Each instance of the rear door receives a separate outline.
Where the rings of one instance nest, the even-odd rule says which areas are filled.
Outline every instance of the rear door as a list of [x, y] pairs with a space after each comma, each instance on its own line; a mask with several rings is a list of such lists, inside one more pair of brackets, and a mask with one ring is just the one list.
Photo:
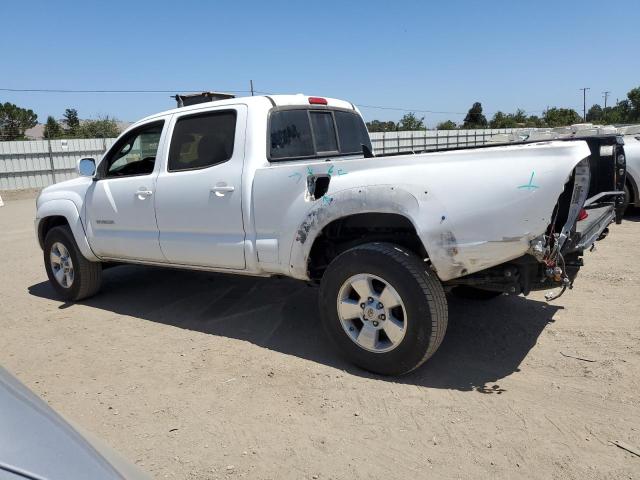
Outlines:
[[192, 111], [174, 115], [171, 128], [172, 133], [163, 168], [157, 179], [156, 214], [160, 236], [160, 246], [168, 261], [176, 264], [241, 269], [245, 269], [244, 243], [245, 235], [242, 217], [242, 175], [245, 147], [244, 143], [247, 109], [246, 105], [226, 106], [197, 113]]

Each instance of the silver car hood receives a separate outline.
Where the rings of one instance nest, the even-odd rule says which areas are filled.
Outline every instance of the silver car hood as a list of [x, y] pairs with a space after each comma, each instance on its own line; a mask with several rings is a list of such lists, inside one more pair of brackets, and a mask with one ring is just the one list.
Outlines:
[[121, 479], [145, 479], [149, 478], [130, 463], [121, 458], [113, 451], [83, 436], [64, 419], [2, 367], [0, 367], [0, 472], [10, 472], [27, 478], [52, 480]]

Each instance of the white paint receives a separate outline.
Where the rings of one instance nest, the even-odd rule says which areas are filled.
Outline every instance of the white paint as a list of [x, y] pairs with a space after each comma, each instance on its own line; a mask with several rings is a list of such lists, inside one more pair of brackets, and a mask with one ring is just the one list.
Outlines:
[[[45, 188], [38, 201], [38, 214], [53, 198], [69, 198], [82, 213], [88, 243], [99, 257], [216, 270], [229, 270], [254, 275], [283, 274], [306, 280], [308, 255], [314, 240], [326, 224], [345, 215], [368, 212], [397, 213], [412, 221], [441, 280], [447, 280], [503, 263], [526, 253], [532, 240], [542, 234], [549, 223], [552, 210], [574, 166], [590, 153], [585, 141], [553, 142], [365, 159], [362, 155], [275, 163], [267, 162], [267, 115], [273, 104], [265, 97], [247, 97], [191, 106], [154, 115], [134, 124], [131, 128], [160, 119], [166, 120], [153, 174], [100, 180], [80, 179]], [[213, 110], [223, 107], [239, 111], [233, 159], [225, 163], [205, 169], [179, 173], [166, 171], [170, 135], [177, 116]], [[331, 174], [329, 189], [324, 198], [305, 200], [309, 168], [315, 174]], [[307, 96], [273, 96], [276, 105], [308, 105]], [[235, 188], [217, 197], [210, 192], [217, 184]], [[353, 108], [348, 102], [328, 98], [329, 107]], [[134, 193], [141, 188], [154, 192], [151, 197], [141, 198]]]

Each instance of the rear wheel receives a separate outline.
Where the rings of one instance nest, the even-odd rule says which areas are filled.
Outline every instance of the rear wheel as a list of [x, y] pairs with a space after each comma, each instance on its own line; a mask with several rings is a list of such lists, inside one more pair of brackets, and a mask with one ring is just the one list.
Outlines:
[[438, 279], [426, 267], [423, 261], [414, 254], [396, 245], [385, 243], [368, 243], [348, 250], [334, 259], [327, 269], [323, 277], [320, 290], [320, 308], [325, 329], [333, 342], [349, 360], [360, 367], [373, 372], [386, 375], [399, 375], [412, 371], [433, 355], [443, 340], [447, 325], [447, 306], [444, 291]]
[[59, 226], [51, 229], [46, 235], [44, 245], [44, 262], [49, 281], [58, 294], [66, 300], [75, 301], [94, 295], [100, 289], [102, 268], [100, 263], [89, 261], [82, 255], [68, 226]]
[[624, 190], [623, 212], [627, 214], [627, 210], [629, 210], [629, 206], [631, 202], [631, 192], [628, 183], [625, 183]]

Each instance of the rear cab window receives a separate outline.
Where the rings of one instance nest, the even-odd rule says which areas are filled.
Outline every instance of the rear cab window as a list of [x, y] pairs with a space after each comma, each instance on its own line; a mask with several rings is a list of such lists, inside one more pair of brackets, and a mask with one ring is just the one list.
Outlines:
[[273, 162], [300, 159], [347, 155], [362, 154], [362, 144], [371, 149], [371, 143], [363, 120], [356, 112], [338, 109], [294, 108], [277, 109], [271, 112], [269, 122], [269, 160]]

